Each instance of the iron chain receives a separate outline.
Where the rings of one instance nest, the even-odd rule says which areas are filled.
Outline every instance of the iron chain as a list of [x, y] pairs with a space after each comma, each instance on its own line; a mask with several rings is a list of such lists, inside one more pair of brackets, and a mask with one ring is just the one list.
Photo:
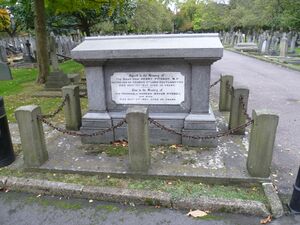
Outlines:
[[210, 85], [210, 89], [211, 88], [215, 86], [221, 81], [221, 78], [219, 78], [219, 79]]
[[115, 125], [106, 129], [94, 132], [89, 134], [90, 133], [83, 133], [79, 131], [72, 131], [56, 126], [52, 123], [48, 121], [42, 116], [39, 115], [37, 118], [41, 121], [46, 124], [53, 129], [64, 134], [81, 137], [89, 137], [100, 136], [104, 135], [104, 134], [112, 131], [117, 128], [122, 126], [125, 122], [126, 124], [126, 120], [124, 119]]
[[222, 137], [227, 136], [231, 134], [240, 129], [245, 128], [251, 125], [255, 121], [251, 120], [244, 124], [237, 127], [224, 132], [219, 132], [215, 134], [211, 135], [203, 136], [199, 136], [187, 135], [167, 127], [163, 125], [151, 118], [148, 118], [149, 122], [156, 126], [157, 127], [170, 133], [184, 137], [194, 139], [199, 139], [203, 140], [208, 139], [213, 139]]
[[252, 120], [250, 116], [247, 112], [246, 104], [245, 104], [243, 96], [240, 96], [240, 103], [242, 107], [243, 113], [246, 117], [247, 120], [250, 121]]
[[[54, 117], [62, 110], [66, 103], [69, 98], [69, 95], [66, 95], [62, 102], [59, 106], [57, 110], [51, 114], [47, 115], [38, 115], [38, 119], [53, 129], [58, 131], [64, 134], [75, 136], [84, 137], [91, 137], [104, 135], [106, 133], [110, 132], [126, 123], [126, 119], [124, 119], [115, 125], [106, 129], [94, 132], [94, 133], [87, 134], [89, 133], [83, 133], [79, 131], [72, 131], [56, 126], [52, 123], [49, 121], [45, 119], [48, 118], [52, 118]], [[229, 135], [240, 129], [245, 128], [249, 126], [254, 122], [248, 114], [246, 108], [246, 106], [243, 100], [243, 99], [242, 95], [240, 98], [240, 102], [242, 107], [243, 113], [246, 117], [248, 121], [244, 124], [237, 127], [224, 132], [219, 132], [215, 134], [211, 135], [203, 136], [196, 136], [184, 134], [183, 133], [167, 127], [163, 125], [151, 118], [148, 118], [149, 122], [156, 126], [157, 127], [170, 133], [181, 136], [186, 138], [197, 139], [205, 140], [206, 139], [213, 139], [218, 138]], [[220, 82], [220, 78], [219, 80], [215, 82], [210, 86], [212, 87], [216, 85], [216, 84]]]
[[65, 105], [67, 101], [68, 99], [69, 101], [69, 95], [67, 94], [57, 109], [57, 110], [52, 113], [53, 114], [42, 115], [43, 118], [52, 118], [56, 116], [61, 110], [62, 112], [62, 110]]
[[229, 95], [232, 95], [233, 89], [233, 88], [229, 83], [229, 81], [226, 81], [226, 87], [227, 91], [231, 94]]

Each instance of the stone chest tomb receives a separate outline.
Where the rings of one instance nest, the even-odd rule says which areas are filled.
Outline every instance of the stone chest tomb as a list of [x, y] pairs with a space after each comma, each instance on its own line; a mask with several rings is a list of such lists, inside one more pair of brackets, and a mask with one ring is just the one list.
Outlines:
[[[72, 57], [85, 66], [88, 96], [88, 111], [83, 117], [81, 131], [86, 132], [93, 132], [113, 126], [125, 118], [126, 111], [130, 106], [139, 105], [147, 106], [149, 110], [149, 116], [165, 126], [187, 135], [205, 136], [216, 132], [215, 118], [209, 104], [210, 73], [212, 64], [223, 56], [223, 47], [217, 34], [177, 34], [172, 35], [111, 36], [86, 38], [82, 43], [72, 50]], [[211, 140], [199, 140], [170, 133], [150, 124], [150, 143], [157, 144], [182, 144], [194, 146], [214, 146], [215, 142]], [[82, 137], [83, 143], [108, 143], [118, 139], [127, 139], [127, 129], [125, 125], [101, 136], [89, 137]]]

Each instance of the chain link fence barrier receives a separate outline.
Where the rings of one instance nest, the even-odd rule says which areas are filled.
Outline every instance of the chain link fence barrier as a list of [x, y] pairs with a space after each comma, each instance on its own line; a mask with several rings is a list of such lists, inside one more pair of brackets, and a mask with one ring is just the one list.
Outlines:
[[211, 88], [215, 86], [221, 81], [221, 78], [219, 78], [219, 79], [210, 85], [210, 89]]
[[[64, 134], [75, 136], [84, 137], [89, 137], [100, 136], [112, 131], [117, 128], [122, 126], [126, 123], [126, 119], [124, 119], [115, 125], [111, 127], [91, 133], [85, 133], [78, 131], [73, 131], [62, 128], [55, 125], [46, 119], [55, 117], [58, 113], [62, 111], [62, 110], [69, 98], [69, 95], [66, 95], [61, 103], [55, 111], [51, 114], [43, 115], [38, 115], [38, 119], [53, 129]], [[255, 122], [251, 118], [247, 112], [243, 97], [240, 97], [240, 103], [242, 107], [243, 113], [246, 117], [248, 121], [246, 123], [239, 126], [223, 132], [218, 132], [215, 134], [203, 136], [188, 135], [178, 131], [165, 126], [157, 121], [149, 117], [148, 120], [150, 123], [159, 128], [172, 134], [178, 135], [182, 137], [193, 139], [202, 140], [213, 139], [222, 137], [227, 136], [231, 134], [240, 129], [245, 128], [249, 126]], [[221, 80], [221, 78], [212, 84], [209, 87], [213, 87], [218, 84]], [[232, 92], [232, 88], [229, 84], [228, 87]]]
[[60, 105], [58, 106], [57, 110], [55, 110], [52, 114], [42, 115], [40, 116], [43, 118], [53, 118], [60, 112], [61, 112], [66, 103], [69, 99], [69, 95], [67, 94], [64, 98]]

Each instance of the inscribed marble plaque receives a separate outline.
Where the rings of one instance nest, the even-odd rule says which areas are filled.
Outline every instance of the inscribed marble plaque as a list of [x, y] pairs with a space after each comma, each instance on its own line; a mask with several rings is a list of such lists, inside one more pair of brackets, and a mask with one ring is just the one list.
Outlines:
[[112, 100], [117, 104], [153, 104], [157, 105], [162, 104], [173, 105], [177, 105], [184, 101], [184, 76], [179, 72], [116, 72], [111, 77], [111, 82]]

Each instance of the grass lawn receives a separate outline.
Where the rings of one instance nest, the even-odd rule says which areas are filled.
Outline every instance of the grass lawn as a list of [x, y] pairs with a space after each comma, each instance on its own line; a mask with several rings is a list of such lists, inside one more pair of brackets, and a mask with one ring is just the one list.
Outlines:
[[300, 48], [299, 47], [295, 49], [295, 52], [300, 55]]
[[[35, 92], [43, 90], [43, 85], [40, 85], [35, 82], [38, 73], [36, 68], [19, 68], [17, 69], [11, 68], [13, 80], [7, 81], [0, 81], [0, 96], [4, 97], [6, 111], [9, 122], [15, 122], [14, 111], [19, 107], [25, 105], [32, 105], [32, 104], [41, 106], [43, 114], [48, 114], [56, 110], [57, 106], [61, 103], [61, 98], [53, 98], [31, 97]], [[60, 64], [60, 69], [66, 73], [83, 73], [83, 67], [82, 65], [71, 60], [65, 62]], [[63, 114], [59, 113], [55, 119], [54, 117], [54, 121], [59, 122], [63, 122]], [[82, 99], [82, 110], [85, 111], [87, 103], [86, 99]]]
[[[132, 189], [139, 190], [147, 190], [170, 193], [173, 200], [176, 200], [184, 198], [195, 198], [204, 196], [227, 199], [238, 199], [259, 201], [266, 204], [267, 202], [261, 186], [253, 184], [248, 186], [224, 185], [219, 185], [207, 184], [199, 182], [176, 180], [146, 179], [145, 179], [102, 177], [97, 175], [90, 175], [70, 174], [33, 172], [18, 170], [14, 170], [6, 168], [0, 168], [0, 176], [7, 176], [28, 178], [37, 179], [43, 179], [53, 181], [69, 183], [93, 186], [111, 187]], [[150, 201], [145, 204], [151, 205], [155, 204]]]

